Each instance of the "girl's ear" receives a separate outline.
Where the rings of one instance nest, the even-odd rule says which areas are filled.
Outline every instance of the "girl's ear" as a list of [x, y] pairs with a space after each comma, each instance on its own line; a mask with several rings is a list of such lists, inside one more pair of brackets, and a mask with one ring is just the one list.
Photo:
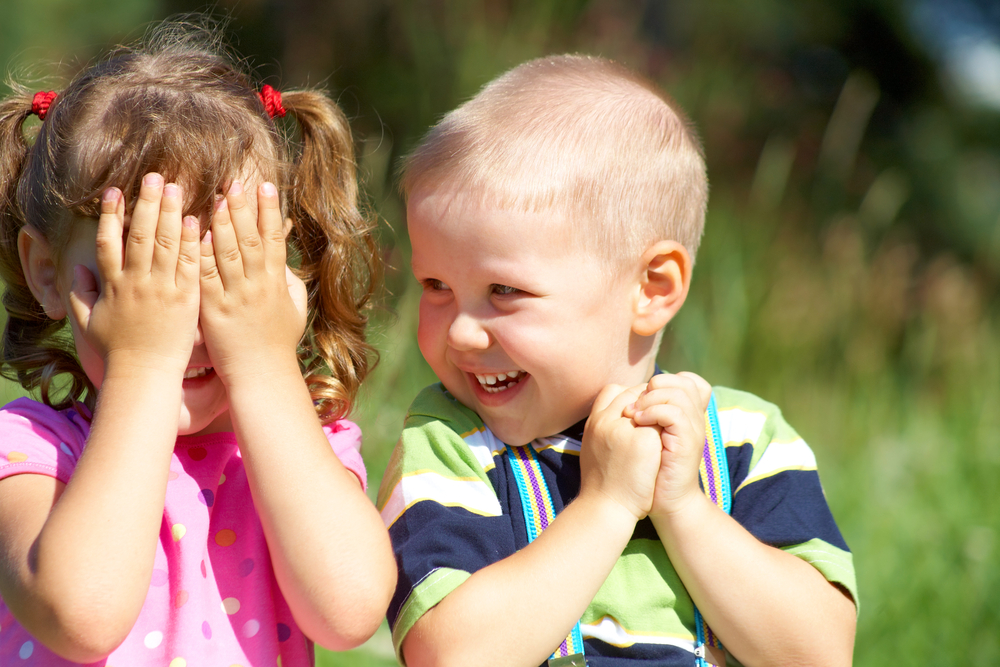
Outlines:
[[692, 265], [691, 256], [683, 245], [674, 241], [663, 240], [656, 243], [646, 250], [641, 259], [641, 272], [634, 307], [632, 330], [635, 334], [642, 336], [651, 336], [659, 333], [674, 316], [683, 304], [687, 296], [690, 284]]
[[30, 225], [25, 225], [18, 233], [17, 245], [22, 269], [28, 287], [49, 318], [59, 321], [68, 315], [60, 293], [57, 282], [58, 274], [51, 247], [40, 232]]

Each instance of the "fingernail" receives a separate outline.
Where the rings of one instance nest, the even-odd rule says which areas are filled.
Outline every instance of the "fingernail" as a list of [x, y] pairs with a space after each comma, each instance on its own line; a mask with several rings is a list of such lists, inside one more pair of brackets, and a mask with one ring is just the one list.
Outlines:
[[222, 210], [226, 205], [226, 198], [221, 195], [217, 195], [215, 202], [215, 210]]
[[182, 221], [183, 226], [194, 229], [200, 228], [200, 223], [198, 218], [194, 216], [188, 216], [184, 217]]
[[165, 186], [163, 193], [165, 197], [174, 197], [178, 195], [179, 189], [176, 184], [170, 183]]
[[269, 182], [266, 182], [261, 185], [262, 194], [268, 197], [276, 196], [277, 192], [275, 185]]
[[155, 187], [161, 185], [163, 181], [162, 177], [158, 174], [154, 173], [150, 173], [145, 175], [143, 179], [143, 184], [150, 187]]
[[229, 194], [237, 195], [243, 193], [243, 187], [241, 181], [237, 179], [233, 181], [229, 190]]
[[118, 200], [119, 194], [120, 192], [117, 188], [113, 187], [105, 190], [103, 194], [103, 201], [108, 202], [113, 202]]
[[212, 240], [211, 230], [207, 230], [202, 240], [203, 243], [211, 244]]

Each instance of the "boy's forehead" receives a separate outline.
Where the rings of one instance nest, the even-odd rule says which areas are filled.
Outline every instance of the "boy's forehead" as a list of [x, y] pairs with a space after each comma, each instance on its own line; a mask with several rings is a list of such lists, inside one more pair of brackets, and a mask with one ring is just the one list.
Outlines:
[[443, 186], [416, 189], [407, 200], [407, 225], [420, 224], [431, 225], [439, 229], [469, 230], [474, 227], [488, 233], [491, 227], [515, 225], [520, 221], [531, 221], [532, 235], [540, 234], [564, 243], [573, 241], [571, 232], [575, 226], [568, 223], [574, 216], [557, 203], [543, 208], [519, 205], [501, 194], [482, 189]]

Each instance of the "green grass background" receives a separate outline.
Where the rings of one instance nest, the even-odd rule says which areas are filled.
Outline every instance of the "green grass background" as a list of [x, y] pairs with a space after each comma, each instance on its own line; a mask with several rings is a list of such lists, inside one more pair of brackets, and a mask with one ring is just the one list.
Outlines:
[[[549, 52], [582, 51], [618, 58], [659, 82], [686, 108], [704, 138], [712, 189], [707, 225], [689, 300], [668, 330], [659, 361], [665, 369], [697, 371], [714, 383], [749, 390], [777, 404], [816, 452], [827, 497], [855, 558], [861, 601], [855, 657], [856, 665], [1000, 665], [1000, 493], [1000, 318], [1000, 122], [997, 112], [963, 102], [933, 55], [918, 44], [908, 18], [914, 2], [898, 1], [585, 1], [285, 2], [221, 2], [216, 10], [230, 13], [235, 44], [274, 85], [327, 85], [353, 120], [365, 197], [378, 220], [387, 268], [386, 291], [374, 310], [371, 335], [382, 361], [365, 385], [353, 415], [365, 431], [364, 451], [373, 497], [410, 399], [434, 378], [415, 346], [417, 287], [408, 276], [408, 242], [393, 173], [399, 158], [434, 120], [512, 64]], [[71, 70], [107, 44], [138, 34], [148, 18], [201, 7], [191, 2], [42, 0], [7, 7], [0, 28], [0, 55], [20, 80]], [[365, 645], [347, 653], [318, 652], [319, 665], [395, 665], [386, 628]], [[5, 383], [3, 401], [19, 393]]]

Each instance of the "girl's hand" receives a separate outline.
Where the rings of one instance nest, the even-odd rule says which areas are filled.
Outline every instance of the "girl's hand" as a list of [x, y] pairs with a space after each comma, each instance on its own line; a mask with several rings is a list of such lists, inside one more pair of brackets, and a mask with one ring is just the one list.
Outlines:
[[683, 509], [691, 498], [699, 499], [705, 497], [698, 484], [698, 469], [705, 443], [705, 413], [711, 393], [711, 386], [702, 378], [694, 373], [684, 372], [677, 374], [661, 374], [653, 376], [645, 389], [632, 406], [628, 407], [625, 412], [637, 425], [661, 427], [662, 448], [652, 507], [650, 512], [653, 516], [672, 513]]
[[70, 310], [80, 333], [106, 361], [119, 360], [126, 364], [183, 371], [189, 362], [196, 335], [199, 305], [199, 225], [196, 218], [189, 216], [182, 219], [182, 190], [177, 184], [164, 184], [160, 174], [150, 173], [144, 177], [128, 230], [124, 235], [125, 198], [117, 188], [109, 188], [103, 195], [96, 239], [96, 262], [101, 284], [86, 266], [76, 265], [70, 295]]
[[627, 389], [616, 385], [607, 385], [598, 396], [586, 424], [580, 458], [581, 474], [581, 494], [595, 492], [601, 493], [629, 511], [638, 520], [644, 518], [650, 510], [653, 499], [655, 479], [660, 460], [661, 445], [658, 429], [639, 426], [624, 414], [625, 407], [638, 399], [642, 386]]
[[276, 369], [298, 368], [296, 350], [306, 324], [306, 294], [304, 286], [286, 267], [285, 239], [276, 187], [270, 183], [261, 183], [257, 193], [257, 214], [255, 219], [241, 183], [238, 179], [217, 203], [211, 226], [201, 245], [201, 324], [209, 354], [216, 372], [227, 386], [242, 376], [257, 377]]

